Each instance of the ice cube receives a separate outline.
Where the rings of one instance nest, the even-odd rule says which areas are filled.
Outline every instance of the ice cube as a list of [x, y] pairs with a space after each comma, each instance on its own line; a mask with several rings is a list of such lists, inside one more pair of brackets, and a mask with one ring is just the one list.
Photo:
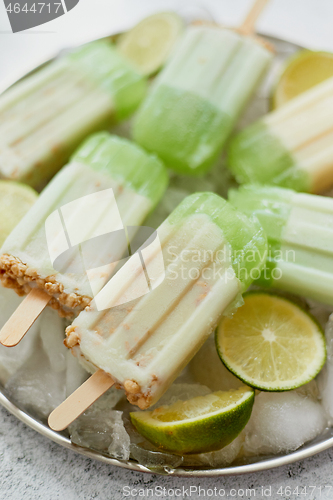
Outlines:
[[[127, 459], [129, 455], [129, 438], [127, 432], [123, 428], [122, 412], [112, 410], [123, 396], [123, 392], [112, 387], [101, 397], [82, 415], [70, 425], [69, 430], [70, 435], [73, 442], [83, 447], [91, 448], [104, 453], [110, 453], [114, 458], [117, 453], [119, 458]], [[108, 451], [109, 446], [114, 447], [112, 453]], [[122, 449], [122, 439], [124, 439], [124, 449]], [[77, 378], [78, 372], [75, 375]], [[120, 437], [118, 440], [118, 433]]]
[[60, 318], [60, 316], [51, 309], [48, 308], [42, 313], [40, 325], [40, 332], [43, 348], [49, 359], [52, 371], [55, 373], [66, 371], [66, 357], [68, 350], [63, 343], [65, 336], [65, 329], [64, 320]]
[[37, 343], [34, 352], [30, 357], [14, 375], [10, 377], [5, 387], [9, 395], [24, 409], [40, 417], [45, 418], [65, 399], [66, 395], [65, 384], [66, 370], [54, 372], [51, 366], [50, 359], [43, 349], [40, 338]]
[[109, 410], [115, 408], [115, 407], [122, 398], [124, 398], [124, 392], [114, 387], [111, 387], [106, 393], [95, 402], [91, 408], [95, 410], [97, 412], [100, 410]]
[[113, 411], [113, 414], [116, 414], [114, 418], [114, 424], [112, 429], [111, 438], [111, 442], [108, 448], [108, 452], [111, 456], [120, 460], [128, 460], [130, 455], [130, 440], [129, 436], [126, 431], [121, 417], [122, 413], [118, 411]]
[[184, 465], [190, 466], [193, 465], [199, 466], [203, 466], [207, 465], [213, 468], [220, 467], [225, 467], [230, 465], [238, 456], [245, 439], [245, 431], [241, 431], [243, 432], [233, 440], [230, 444], [219, 450], [213, 452], [203, 453], [195, 455], [189, 455], [184, 458]]
[[325, 329], [325, 333], [327, 346], [327, 360], [325, 365], [323, 369], [317, 378], [318, 386], [323, 406], [327, 414], [329, 421], [329, 425], [333, 425], [333, 313], [330, 317]]
[[[36, 348], [36, 341], [39, 331], [40, 319], [38, 319], [32, 326], [22, 340], [17, 346], [10, 348], [0, 345], [0, 383], [5, 385], [10, 377], [23, 365], [32, 354]], [[19, 296], [12, 290], [0, 287], [0, 329], [2, 328], [9, 318], [21, 303], [23, 298]]]
[[75, 420], [69, 427], [69, 431], [72, 442], [82, 447], [90, 448], [101, 452], [106, 453], [111, 442], [111, 436], [113, 425], [112, 410], [95, 412], [88, 409], [85, 413]]
[[166, 467], [171, 468], [175, 468], [180, 466], [183, 462], [183, 458], [179, 456], [159, 450], [149, 443], [145, 441], [139, 444], [132, 443], [130, 448], [131, 452], [131, 457], [138, 461], [142, 465], [143, 465], [152, 470], [156, 470], [157, 471]]
[[130, 439], [125, 429], [122, 418], [122, 412], [113, 410], [109, 408], [105, 409], [95, 404], [70, 425], [70, 433], [72, 442], [82, 447], [90, 448], [100, 452], [108, 454], [117, 459], [126, 460], [129, 458], [130, 450]]
[[39, 417], [46, 418], [52, 410], [58, 406], [66, 397], [66, 363], [65, 361], [67, 350], [63, 344], [64, 328], [64, 322], [59, 317], [56, 311], [50, 309], [43, 311], [40, 323], [40, 333], [35, 342], [33, 351], [30, 356], [20, 368], [20, 369], [9, 378], [5, 387], [10, 396], [18, 402], [20, 406]]
[[126, 402], [124, 406], [124, 410], [123, 419], [126, 430], [130, 438], [130, 443], [131, 457], [138, 461], [141, 464], [153, 470], [162, 470], [167, 467], [170, 468], [175, 468], [182, 464], [183, 458], [166, 451], [160, 449], [143, 437], [132, 424], [129, 414], [132, 411], [138, 411], [138, 408], [130, 405]]
[[294, 391], [279, 393], [261, 393], [256, 397], [251, 417], [249, 422], [245, 429], [246, 433], [244, 447], [245, 455], [277, 454], [295, 450], [308, 441], [312, 440], [324, 430], [327, 424], [324, 412], [321, 405], [310, 398], [301, 395]]
[[231, 389], [237, 389], [244, 385], [240, 380], [236, 377], [224, 366], [217, 353], [214, 338], [212, 335], [205, 343], [189, 364], [189, 369], [192, 374], [193, 378], [196, 382], [208, 387], [214, 392], [219, 390], [224, 391]]
[[313, 399], [313, 400], [318, 401], [320, 395], [318, 385], [316, 379], [313, 379], [308, 383], [302, 386], [295, 390], [296, 393]]
[[73, 393], [76, 389], [82, 385], [85, 380], [89, 377], [89, 373], [84, 369], [77, 359], [70, 350], [67, 350], [66, 357], [66, 397]]
[[331, 312], [332, 312], [332, 308], [330, 306], [324, 305], [316, 301], [309, 299], [307, 299], [307, 303], [309, 310], [309, 311], [316, 319], [322, 327], [323, 328], [325, 328]]
[[333, 363], [328, 361], [321, 372], [318, 377], [318, 384], [322, 405], [326, 413], [328, 421], [328, 425], [331, 426], [333, 425]]
[[325, 328], [325, 334], [327, 346], [327, 357], [329, 361], [333, 362], [333, 314], [331, 314]]
[[185, 192], [187, 195], [202, 191], [212, 191], [219, 194], [227, 199], [229, 188], [237, 188], [237, 184], [229, 169], [225, 166], [225, 157], [220, 156], [208, 173], [203, 177], [193, 177], [177, 175], [171, 175], [170, 184], [168, 191], [173, 190], [177, 190]]

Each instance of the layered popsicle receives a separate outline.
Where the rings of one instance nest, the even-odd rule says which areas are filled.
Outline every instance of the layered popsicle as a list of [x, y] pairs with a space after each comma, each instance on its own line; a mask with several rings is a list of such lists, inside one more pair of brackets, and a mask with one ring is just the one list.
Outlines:
[[154, 83], [151, 91], [141, 107], [135, 120], [133, 132], [135, 140], [147, 150], [157, 153], [164, 162], [178, 173], [191, 174], [200, 174], [208, 170], [220, 152], [234, 125], [267, 69], [273, 55], [257, 38], [244, 36], [234, 31], [221, 28], [217, 26], [194, 26], [189, 28], [169, 61]]
[[186, 198], [158, 228], [156, 237], [141, 249], [141, 260], [134, 254], [101, 291], [104, 301], [102, 310], [97, 307], [99, 296], [78, 316], [67, 330], [66, 344], [90, 372], [102, 371], [110, 375], [117, 387], [124, 389], [130, 402], [144, 409], [155, 403], [198, 350], [216, 326], [221, 316], [240, 305], [241, 293], [246, 290], [265, 263], [267, 251], [266, 237], [258, 221], [249, 219], [223, 199], [212, 193], [197, 193]]
[[247, 185], [242, 187], [237, 191], [232, 189], [229, 194], [229, 199], [232, 204], [249, 216], [253, 214], [258, 218], [267, 235], [269, 246], [267, 265], [260, 279], [260, 283], [317, 300], [333, 306], [333, 199], [316, 195], [298, 193], [292, 190], [276, 187]]
[[21, 181], [34, 186], [39, 186], [52, 177], [59, 168], [64, 165], [72, 153], [85, 137], [94, 132], [107, 128], [115, 121], [126, 117], [136, 109], [145, 95], [146, 87], [146, 80], [117, 50], [109, 41], [101, 40], [86, 45], [56, 60], [24, 79], [0, 96], [0, 175], [4, 178]]
[[289, 102], [243, 130], [231, 141], [228, 153], [228, 164], [239, 183], [256, 183], [276, 185], [304, 192], [319, 193], [333, 185], [333, 77], [294, 98]]
[[71, 159], [70, 163], [59, 172], [43, 191], [35, 204], [9, 236], [1, 249], [0, 264], [0, 276], [3, 286], [12, 288], [20, 295], [27, 294], [34, 288], [39, 288], [51, 296], [49, 304], [63, 315], [71, 316], [84, 308], [109, 278], [117, 261], [128, 248], [126, 226], [139, 226], [164, 193], [168, 182], [166, 171], [160, 160], [144, 151], [140, 147], [129, 141], [104, 132], [93, 135], [81, 146]]

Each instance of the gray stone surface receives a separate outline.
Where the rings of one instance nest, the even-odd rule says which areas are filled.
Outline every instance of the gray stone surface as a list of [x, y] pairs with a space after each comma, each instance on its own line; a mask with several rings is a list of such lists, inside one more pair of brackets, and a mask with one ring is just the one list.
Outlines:
[[[26, 426], [0, 406], [0, 499], [13, 500], [54, 500], [58, 499], [75, 500], [118, 500], [126, 498], [157, 498], [170, 499], [234, 498], [243, 499], [264, 498], [296, 500], [301, 499], [316, 499], [331, 500], [333, 496], [332, 464], [333, 450], [327, 451], [298, 463], [272, 470], [243, 476], [191, 479], [165, 477], [129, 471], [104, 464], [85, 458], [50, 441]], [[288, 488], [282, 495], [277, 494], [280, 487], [291, 487], [291, 492], [298, 488], [294, 493], [289, 494]], [[301, 488], [307, 487], [307, 495], [301, 495]], [[225, 496], [219, 495], [219, 489], [225, 489]], [[246, 489], [255, 489], [255, 494], [250, 492], [246, 494]], [[157, 488], [153, 494], [146, 489]], [[265, 490], [266, 496], [262, 495], [262, 486]], [[163, 492], [162, 487], [172, 490]], [[199, 487], [203, 488], [199, 497]], [[140, 491], [145, 489], [145, 495]]]

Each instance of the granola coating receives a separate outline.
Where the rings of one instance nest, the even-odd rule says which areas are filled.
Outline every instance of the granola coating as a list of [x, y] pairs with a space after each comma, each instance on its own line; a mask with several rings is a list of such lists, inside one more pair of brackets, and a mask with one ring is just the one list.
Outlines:
[[58, 282], [55, 276], [51, 275], [43, 278], [39, 275], [36, 269], [31, 268], [25, 264], [18, 258], [7, 254], [0, 255], [0, 278], [2, 286], [13, 289], [20, 297], [29, 293], [33, 287], [37, 287], [43, 290], [51, 296], [49, 306], [58, 311], [59, 315], [70, 319], [83, 309], [88, 306], [91, 301], [91, 297], [81, 295], [74, 293], [65, 293], [63, 284]]

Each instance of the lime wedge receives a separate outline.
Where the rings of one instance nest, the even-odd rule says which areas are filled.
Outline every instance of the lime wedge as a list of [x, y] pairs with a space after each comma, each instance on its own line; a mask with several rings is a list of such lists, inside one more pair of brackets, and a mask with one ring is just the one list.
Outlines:
[[273, 109], [277, 108], [307, 90], [333, 76], [333, 54], [326, 52], [318, 52], [303, 50], [298, 53], [287, 60], [285, 68], [275, 87], [272, 99], [272, 105]]
[[6, 238], [34, 203], [38, 196], [37, 192], [27, 185], [10, 181], [0, 181], [0, 245], [1, 247]]
[[214, 392], [205, 396], [196, 397], [186, 401], [179, 401], [169, 406], [162, 406], [152, 411], [139, 411], [130, 414], [132, 422], [140, 434], [157, 446], [163, 449], [179, 455], [212, 451], [220, 449], [233, 441], [246, 425], [250, 417], [254, 400], [254, 391], [247, 387], [236, 390]]
[[155, 73], [163, 66], [176, 42], [184, 30], [184, 24], [181, 18], [177, 14], [169, 12], [155, 14], [146, 18], [133, 28], [119, 37], [117, 41], [119, 51], [132, 62], [143, 75], [151, 75]]
[[244, 296], [244, 305], [238, 309], [232, 318], [224, 318], [221, 322], [216, 333], [216, 344], [218, 352], [222, 361], [229, 370], [248, 385], [266, 391], [283, 391], [297, 388], [311, 381], [320, 371], [326, 361], [326, 347], [324, 333], [313, 317], [294, 303], [282, 297], [262, 292], [250, 292]]

